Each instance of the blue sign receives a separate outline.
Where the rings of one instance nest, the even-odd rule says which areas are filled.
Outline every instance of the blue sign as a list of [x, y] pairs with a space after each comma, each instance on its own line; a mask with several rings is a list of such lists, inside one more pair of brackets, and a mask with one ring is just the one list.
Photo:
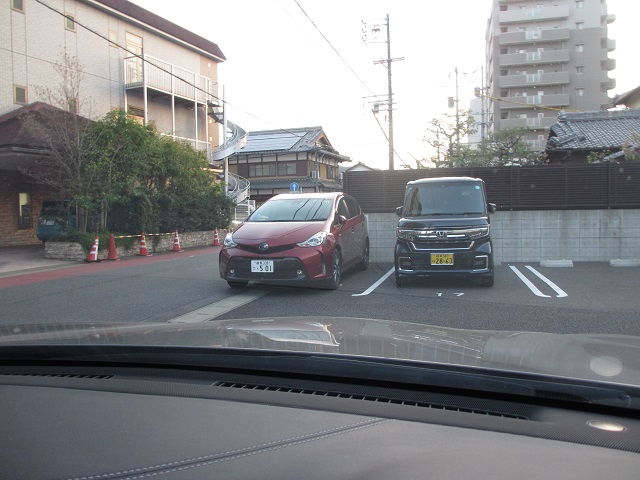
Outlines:
[[299, 184], [294, 182], [290, 184], [290, 191], [293, 192], [299, 192], [300, 188]]

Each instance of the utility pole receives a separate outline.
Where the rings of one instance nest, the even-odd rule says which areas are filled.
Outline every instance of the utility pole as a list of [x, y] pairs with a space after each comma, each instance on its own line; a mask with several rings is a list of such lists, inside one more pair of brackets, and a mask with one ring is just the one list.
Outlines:
[[456, 111], [455, 115], [456, 121], [456, 153], [460, 151], [460, 139], [459, 108], [458, 85], [458, 70], [456, 66], [455, 71], [455, 107]]
[[[387, 69], [387, 82], [388, 86], [387, 99], [388, 123], [389, 170], [394, 170], [394, 155], [395, 153], [393, 139], [393, 101], [392, 78], [392, 73], [391, 64], [393, 61], [404, 60], [404, 57], [398, 58], [391, 58], [390, 24], [389, 15], [387, 14], [384, 21], [386, 29], [387, 58], [383, 60], [374, 61], [374, 64], [384, 64]], [[375, 102], [373, 111], [374, 115], [380, 111], [380, 103]], [[373, 25], [371, 29], [372, 33], [379, 33], [380, 29], [380, 25]], [[363, 40], [367, 43], [366, 32]], [[368, 43], [381, 43], [374, 40]]]
[[389, 14], [386, 15], [387, 33], [387, 58], [388, 80], [388, 103], [389, 125], [389, 140], [388, 144], [389, 148], [389, 170], [394, 170], [394, 156], [393, 133], [393, 111], [392, 90], [391, 49], [390, 35]]

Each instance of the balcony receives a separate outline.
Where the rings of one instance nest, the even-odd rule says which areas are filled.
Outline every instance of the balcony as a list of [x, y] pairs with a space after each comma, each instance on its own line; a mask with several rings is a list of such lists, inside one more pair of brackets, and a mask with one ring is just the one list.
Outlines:
[[614, 89], [616, 86], [616, 79], [614, 78], [610, 78], [607, 71], [603, 71], [602, 73], [601, 71], [601, 85], [607, 89], [608, 90]]
[[570, 30], [567, 28], [560, 28], [556, 29], [547, 29], [522, 32], [513, 32], [503, 33], [499, 35], [499, 42], [501, 46], [511, 45], [526, 44], [548, 42], [555, 42], [566, 41], [570, 39]]
[[515, 88], [535, 86], [560, 85], [569, 84], [570, 80], [570, 76], [568, 72], [551, 72], [553, 73], [531, 74], [500, 76], [500, 88]]
[[561, 50], [545, 51], [540, 52], [538, 51], [532, 52], [505, 54], [500, 55], [499, 61], [501, 67], [525, 65], [536, 65], [554, 63], [564, 63], [569, 62], [570, 56], [569, 50], [565, 49]]
[[610, 71], [614, 70], [616, 67], [616, 60], [611, 58], [606, 58], [602, 60], [601, 61], [601, 66], [603, 70]]
[[143, 55], [142, 59], [135, 56], [124, 58], [125, 89], [129, 90], [147, 88], [159, 93], [194, 102], [202, 106], [206, 106], [208, 101], [218, 100], [217, 83], [206, 77], [184, 69], [149, 55]]
[[500, 11], [499, 14], [498, 20], [500, 24], [511, 23], [527, 23], [533, 21], [542, 21], [560, 19], [565, 19], [569, 17], [569, 6], [553, 6], [549, 7], [536, 8], [538, 7], [517, 9], [505, 11]]
[[616, 48], [616, 40], [614, 39], [604, 38], [603, 37], [602, 42], [603, 49], [607, 51], [607, 52], [611, 52], [615, 50]]
[[538, 106], [556, 107], [556, 108], [569, 106], [570, 102], [570, 98], [569, 94], [550, 94], [548, 95], [541, 95], [506, 97], [501, 98], [500, 105], [501, 109], [519, 109], [534, 108]]
[[521, 127], [519, 128], [540, 129], [542, 128], [547, 129], [557, 122], [557, 117], [553, 116], [549, 117], [545, 117], [541, 118], [537, 117], [525, 118], [503, 119], [500, 120], [500, 129], [510, 128], [514, 128]]

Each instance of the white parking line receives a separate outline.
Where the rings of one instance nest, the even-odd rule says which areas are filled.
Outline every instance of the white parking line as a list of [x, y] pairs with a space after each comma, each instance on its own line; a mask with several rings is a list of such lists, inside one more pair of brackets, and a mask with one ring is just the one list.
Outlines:
[[252, 290], [228, 297], [224, 299], [170, 320], [167, 323], [197, 323], [211, 320], [227, 312], [258, 299], [268, 293], [266, 290]]
[[527, 265], [526, 268], [528, 269], [542, 280], [548, 285], [557, 293], [557, 297], [559, 298], [566, 297], [569, 295], [561, 289], [554, 283], [536, 270], [532, 267]]
[[363, 296], [368, 295], [372, 292], [390, 276], [395, 271], [395, 267], [393, 267], [375, 283], [362, 293], [358, 294], [352, 294], [352, 296]]
[[531, 282], [514, 266], [510, 266], [510, 267], [514, 272], [527, 287], [536, 295], [542, 297], [550, 298], [550, 296], [544, 294]]

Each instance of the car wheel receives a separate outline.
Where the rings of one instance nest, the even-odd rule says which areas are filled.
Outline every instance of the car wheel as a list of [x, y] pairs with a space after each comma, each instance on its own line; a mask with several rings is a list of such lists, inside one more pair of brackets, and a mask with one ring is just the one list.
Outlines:
[[481, 282], [482, 286], [487, 287], [492, 287], [494, 284], [494, 275], [492, 275], [488, 276], [482, 277]]
[[365, 243], [364, 249], [361, 261], [358, 265], [358, 270], [364, 271], [368, 269], [369, 264], [369, 260], [370, 252], [368, 239]]
[[229, 287], [238, 289], [239, 288], [243, 288], [247, 286], [248, 282], [246, 281], [227, 281]]
[[340, 284], [341, 278], [342, 262], [342, 258], [339, 250], [334, 248], [332, 267], [332, 275], [327, 284], [327, 288], [334, 290], [338, 288]]

